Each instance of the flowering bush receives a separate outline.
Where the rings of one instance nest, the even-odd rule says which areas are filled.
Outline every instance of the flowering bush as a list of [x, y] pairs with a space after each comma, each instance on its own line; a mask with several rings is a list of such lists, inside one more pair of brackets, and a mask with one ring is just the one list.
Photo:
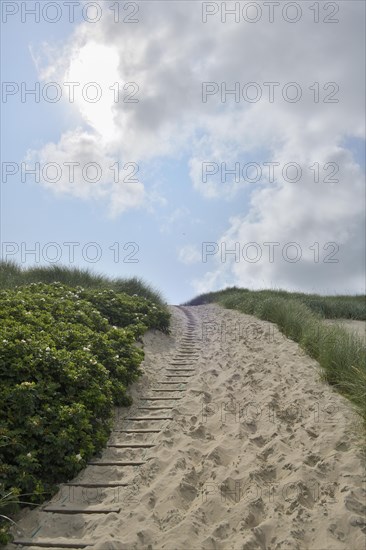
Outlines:
[[38, 503], [53, 494], [57, 484], [75, 476], [92, 456], [105, 446], [110, 432], [113, 406], [131, 404], [125, 388], [139, 376], [144, 353], [134, 343], [149, 327], [168, 331], [169, 315], [163, 308], [137, 296], [132, 297], [111, 291], [75, 289], [55, 283], [49, 285], [40, 283], [0, 292], [0, 402], [0, 496], [11, 492], [16, 501], [19, 495], [28, 495], [18, 499]]
[[169, 332], [169, 313], [164, 309], [144, 298], [136, 295], [130, 296], [126, 294], [118, 294], [113, 290], [105, 290], [95, 291], [85, 290], [79, 294], [91, 303], [105, 316], [112, 325], [116, 325], [123, 327], [130, 325], [135, 328], [136, 332], [144, 332], [148, 328], [154, 328], [165, 332]]

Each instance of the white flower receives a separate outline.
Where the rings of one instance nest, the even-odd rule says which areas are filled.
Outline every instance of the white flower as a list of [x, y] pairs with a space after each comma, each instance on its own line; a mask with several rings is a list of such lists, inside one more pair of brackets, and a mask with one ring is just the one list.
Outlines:
[[86, 351], [90, 351], [90, 348], [88, 347], [83, 347], [83, 350]]
[[46, 347], [45, 350], [46, 352], [50, 352], [50, 347]]
[[93, 365], [97, 363], [98, 362], [94, 359], [91, 359], [89, 360], [92, 365], [93, 363]]
[[116, 326], [111, 327], [114, 329], [115, 329], [119, 328]]
[[29, 454], [28, 452], [26, 456], [29, 458], [33, 457], [32, 456], [31, 452], [29, 452]]
[[3, 343], [7, 344], [8, 342], [8, 340], [4, 339], [3, 338]]
[[115, 358], [118, 359], [119, 357], [118, 353], [116, 356], [115, 354]]
[[77, 460], [78, 461], [82, 460], [82, 458], [81, 454], [77, 454], [75, 457]]
[[22, 343], [26, 343], [26, 340], [22, 339], [21, 342]]

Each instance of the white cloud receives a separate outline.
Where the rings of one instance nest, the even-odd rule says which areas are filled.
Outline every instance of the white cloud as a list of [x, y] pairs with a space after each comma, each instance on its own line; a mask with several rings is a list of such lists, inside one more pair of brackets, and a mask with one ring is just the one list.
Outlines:
[[[95, 155], [104, 167], [117, 157], [122, 163], [148, 161], [186, 154], [193, 188], [205, 198], [234, 200], [244, 187], [251, 192], [249, 213], [229, 221], [227, 230], [218, 240], [230, 242], [297, 241], [306, 252], [304, 263], [279, 262], [218, 264], [207, 280], [208, 286], [230, 279], [233, 283], [289, 285], [295, 280], [305, 288], [317, 284], [323, 288], [327, 285], [335, 289], [359, 287], [362, 274], [363, 219], [362, 214], [363, 190], [361, 169], [342, 145], [346, 136], [364, 137], [364, 92], [360, 70], [363, 65], [364, 3], [355, 1], [340, 2], [339, 24], [313, 24], [311, 11], [303, 7], [304, 19], [293, 25], [277, 19], [275, 23], [221, 23], [220, 17], [210, 18], [207, 24], [201, 23], [201, 2], [145, 2], [140, 4], [140, 23], [119, 25], [105, 15], [99, 24], [80, 24], [63, 51], [43, 68], [43, 76], [57, 75], [61, 81], [79, 77], [83, 68], [81, 79], [99, 81], [105, 92], [105, 101], [95, 106], [79, 99], [76, 105], [89, 128], [87, 132], [73, 131], [63, 135], [58, 144], [48, 144], [40, 153], [41, 157], [84, 159]], [[265, 160], [281, 163], [298, 162], [303, 169], [303, 176], [299, 183], [289, 183], [280, 176], [272, 184], [264, 178], [260, 185], [212, 178], [202, 182], [202, 161], [231, 164]], [[107, 178], [90, 187], [83, 183], [73, 187], [62, 181], [52, 188], [81, 197], [112, 195], [114, 214], [149, 202], [148, 180], [134, 186], [121, 186], [118, 192]], [[273, 104], [264, 98], [256, 103], [228, 101], [222, 104], [219, 93], [202, 104], [202, 82], [226, 82], [229, 89], [237, 83], [257, 82], [264, 96], [269, 92], [264, 82], [279, 82]], [[314, 242], [324, 243], [336, 241], [341, 248], [339, 265], [313, 264], [308, 248]], [[314, 183], [310, 168], [316, 161], [322, 167], [329, 163], [339, 163], [341, 181], [336, 185]], [[136, 82], [138, 103], [113, 102], [113, 94], [107, 89], [116, 81], [123, 83]], [[296, 103], [285, 101], [282, 96], [285, 84], [296, 81], [302, 90], [302, 99]], [[330, 81], [339, 84], [338, 103], [323, 103], [324, 98], [333, 87], [324, 88]], [[187, 247], [179, 252], [179, 260], [191, 263], [198, 260], [193, 248]], [[314, 88], [313, 83], [319, 83], [320, 103], [314, 103]]]
[[48, 143], [40, 150], [36, 151], [32, 150], [28, 151], [26, 161], [28, 166], [34, 168], [39, 163], [42, 184], [48, 189], [59, 195], [68, 195], [83, 199], [105, 200], [108, 205], [110, 215], [114, 216], [129, 209], [142, 206], [146, 198], [143, 184], [138, 180], [138, 167], [123, 165], [110, 156], [99, 140], [95, 133], [83, 131], [79, 128], [62, 135], [58, 143]]
[[178, 256], [179, 261], [187, 265], [199, 263], [202, 259], [202, 255], [200, 250], [194, 245], [186, 245], [179, 249]]

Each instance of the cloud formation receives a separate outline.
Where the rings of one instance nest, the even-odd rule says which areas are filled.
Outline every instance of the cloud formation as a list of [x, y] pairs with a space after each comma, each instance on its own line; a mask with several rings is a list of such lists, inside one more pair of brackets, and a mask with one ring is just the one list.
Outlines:
[[[84, 198], [107, 197], [114, 215], [149, 203], [149, 180], [117, 184], [111, 180], [109, 167], [115, 163], [146, 163], [186, 155], [188, 171], [193, 189], [207, 200], [236, 201], [244, 189], [251, 194], [247, 210], [227, 221], [227, 229], [216, 241], [231, 246], [235, 243], [297, 242], [303, 251], [302, 260], [296, 264], [279, 260], [272, 262], [218, 261], [195, 288], [209, 290], [223, 284], [295, 286], [319, 290], [327, 288], [352, 291], [362, 286], [364, 176], [357, 161], [343, 143], [351, 137], [364, 139], [364, 91], [361, 71], [365, 5], [361, 1], [340, 2], [339, 24], [314, 23], [312, 12], [303, 5], [303, 17], [296, 24], [279, 17], [271, 24], [264, 17], [256, 23], [236, 22], [229, 15], [225, 24], [215, 14], [202, 23], [202, 2], [140, 2], [139, 24], [115, 24], [111, 13], [94, 25], [83, 23], [78, 26], [61, 54], [56, 54], [42, 70], [43, 77], [56, 79], [61, 82], [80, 81], [75, 105], [85, 124], [84, 130], [72, 129], [61, 136], [59, 141], [31, 154], [33, 159], [88, 162], [93, 159], [105, 168], [105, 177], [90, 186], [81, 181], [74, 186], [63, 179], [51, 187], [56, 191]], [[311, 246], [317, 242], [321, 248], [333, 241], [339, 246], [338, 264], [315, 262]], [[85, 83], [92, 80], [99, 83], [104, 97], [97, 103], [89, 103], [78, 93]], [[180, 260], [191, 263], [200, 260], [189, 246], [179, 253]], [[295, 182], [291, 169], [283, 175], [282, 170], [289, 162], [301, 167], [301, 178]], [[269, 162], [280, 167], [273, 179], [267, 169]], [[256, 182], [252, 164], [261, 166], [261, 178]], [[206, 236], [202, 234], [195, 244], [199, 249]], [[240, 175], [230, 173], [239, 162]], [[210, 92], [203, 102], [202, 89]], [[222, 175], [223, 162], [229, 173]], [[248, 165], [250, 170], [243, 175], [243, 167]]]

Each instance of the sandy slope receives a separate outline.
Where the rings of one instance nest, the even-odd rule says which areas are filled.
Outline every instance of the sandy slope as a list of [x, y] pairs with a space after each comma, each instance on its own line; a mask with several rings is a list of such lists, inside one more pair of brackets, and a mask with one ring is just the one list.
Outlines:
[[[173, 308], [173, 334], [169, 337], [151, 331], [145, 338], [145, 374], [134, 387], [135, 402], [131, 410], [119, 412], [115, 429], [161, 429], [160, 433], [132, 434], [114, 432], [111, 441], [116, 443], [137, 442], [157, 445], [146, 449], [106, 449], [102, 460], [113, 458], [148, 461], [140, 467], [90, 466], [78, 477], [84, 481], [125, 481], [130, 487], [87, 490], [64, 488], [53, 502], [66, 506], [121, 506], [120, 513], [63, 515], [36, 511], [27, 514], [20, 524], [28, 538], [40, 526], [36, 537], [91, 540], [96, 550], [199, 550], [203, 549], [268, 550], [364, 550], [366, 533], [364, 471], [357, 433], [357, 421], [346, 401], [319, 380], [317, 363], [302, 353], [297, 344], [284, 338], [272, 324], [211, 305], [185, 309], [193, 314], [195, 326], [192, 334], [187, 334], [187, 318], [183, 309]], [[186, 378], [166, 378], [168, 368], [195, 368]], [[170, 416], [173, 420], [133, 421], [124, 418], [147, 416]], [[142, 396], [182, 397], [174, 401], [140, 401]], [[151, 391], [157, 387], [187, 390], [170, 394]], [[166, 406], [172, 409], [143, 411], [139, 407]], [[160, 383], [176, 379], [175, 387]], [[192, 350], [186, 359], [177, 357]]]

